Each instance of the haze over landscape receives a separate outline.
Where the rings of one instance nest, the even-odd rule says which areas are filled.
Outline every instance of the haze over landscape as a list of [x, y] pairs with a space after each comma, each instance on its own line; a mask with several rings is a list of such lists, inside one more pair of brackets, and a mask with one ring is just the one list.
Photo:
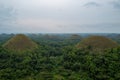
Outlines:
[[120, 0], [0, 0], [0, 33], [119, 33], [120, 31], [120, 7]]

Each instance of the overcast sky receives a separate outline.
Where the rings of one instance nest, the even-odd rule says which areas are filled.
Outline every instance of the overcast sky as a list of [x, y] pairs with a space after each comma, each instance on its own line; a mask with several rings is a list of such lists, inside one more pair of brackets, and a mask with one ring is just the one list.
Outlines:
[[0, 33], [119, 33], [120, 31], [120, 0], [0, 0]]

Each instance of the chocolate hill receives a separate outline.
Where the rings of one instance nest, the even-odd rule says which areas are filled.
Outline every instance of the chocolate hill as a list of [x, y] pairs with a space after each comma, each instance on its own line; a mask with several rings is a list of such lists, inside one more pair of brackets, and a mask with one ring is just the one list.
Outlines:
[[4, 47], [7, 49], [14, 51], [23, 51], [32, 50], [38, 47], [38, 45], [29, 38], [26, 36], [22, 34], [18, 34], [6, 42], [3, 46]]
[[110, 39], [102, 36], [93, 36], [89, 37], [83, 40], [79, 43], [77, 44], [77, 48], [88, 49], [93, 50], [94, 52], [94, 50], [98, 51], [99, 50], [103, 50], [113, 48], [118, 47], [118, 44]]
[[69, 39], [72, 40], [81, 40], [82, 38], [80, 35], [74, 34], [72, 35], [71, 35]]

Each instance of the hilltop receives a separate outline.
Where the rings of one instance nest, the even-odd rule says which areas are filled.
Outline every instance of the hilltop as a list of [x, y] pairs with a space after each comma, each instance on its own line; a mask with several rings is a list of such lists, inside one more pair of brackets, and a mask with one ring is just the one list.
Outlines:
[[112, 40], [108, 38], [101, 36], [91, 36], [87, 38], [86, 38], [79, 43], [77, 45], [78, 48], [82, 48], [86, 49], [86, 48], [94, 51], [94, 50], [98, 51], [96, 50], [101, 50], [113, 48], [118, 47], [118, 44]]
[[7, 49], [15, 51], [21, 51], [32, 50], [36, 48], [37, 48], [38, 45], [29, 38], [26, 36], [22, 34], [18, 34], [16, 35], [6, 42], [3, 46], [4, 47]]

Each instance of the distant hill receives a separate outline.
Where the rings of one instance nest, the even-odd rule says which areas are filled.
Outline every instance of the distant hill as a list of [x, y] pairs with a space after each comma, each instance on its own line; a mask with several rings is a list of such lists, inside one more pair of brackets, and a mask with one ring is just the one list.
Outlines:
[[118, 44], [110, 39], [102, 36], [91, 36], [87, 38], [86, 38], [79, 43], [77, 44], [77, 48], [88, 49], [93, 50], [91, 51], [95, 51], [96, 49], [96, 51], [101, 50], [112, 48], [118, 47]]
[[21, 51], [32, 50], [38, 47], [38, 45], [29, 38], [26, 36], [22, 34], [18, 34], [6, 42], [3, 46], [4, 47], [7, 49], [15, 51]]
[[60, 37], [56, 35], [52, 35], [46, 34], [43, 36], [43, 39], [48, 40], [54, 40], [52, 41], [60, 40]]
[[82, 38], [80, 35], [74, 34], [72, 35], [71, 35], [69, 39], [72, 40], [81, 40]]

